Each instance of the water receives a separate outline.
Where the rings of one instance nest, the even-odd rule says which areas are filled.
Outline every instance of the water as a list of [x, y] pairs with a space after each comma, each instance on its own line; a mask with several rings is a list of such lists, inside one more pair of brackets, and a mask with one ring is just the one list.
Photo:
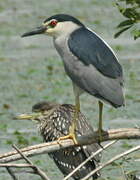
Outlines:
[[[117, 39], [113, 39], [113, 36], [116, 31], [115, 27], [123, 18], [119, 13], [112, 0], [108, 1], [104, 0], [100, 1], [96, 0], [89, 0], [85, 1], [81, 0], [74, 1], [70, 0], [55, 0], [51, 1], [41, 0], [40, 1], [34, 0], [26, 1], [28, 0], [1, 0], [0, 5], [0, 78], [1, 83], [0, 90], [0, 97], [1, 101], [0, 108], [0, 128], [1, 142], [0, 140], [1, 153], [12, 150], [11, 144], [13, 143], [18, 145], [18, 147], [23, 147], [34, 144], [41, 143], [42, 140], [36, 129], [36, 125], [31, 122], [16, 121], [12, 119], [15, 114], [19, 113], [30, 112], [32, 105], [41, 100], [55, 101], [59, 103], [73, 103], [74, 101], [71, 82], [64, 72], [63, 66], [59, 56], [53, 48], [52, 39], [44, 36], [36, 36], [28, 38], [21, 38], [20, 36], [25, 32], [41, 24], [45, 18], [57, 13], [66, 13], [71, 14], [79, 18], [87, 25], [96, 32], [109, 43], [116, 53], [124, 69], [126, 101], [126, 107], [121, 109], [115, 109], [105, 106], [104, 113], [104, 125], [105, 129], [111, 128], [128, 127], [134, 127], [135, 125], [139, 125], [140, 93], [140, 53], [139, 49], [140, 45], [140, 40], [135, 41], [130, 37], [130, 33], [128, 31]], [[128, 163], [123, 159], [109, 166], [102, 171], [102, 177], [107, 180], [108, 179], [119, 180], [124, 179], [122, 171], [129, 172], [127, 171], [139, 170], [140, 161], [134, 161], [140, 158], [139, 152], [129, 155], [130, 159]], [[93, 126], [97, 127], [98, 110], [97, 101], [89, 95], [83, 95], [81, 98], [82, 110], [90, 120]], [[30, 158], [40, 167], [42, 167], [53, 180], [58, 179], [62, 179], [62, 176], [52, 161], [48, 157], [44, 158], [44, 154], [39, 157]], [[124, 151], [133, 146], [139, 144], [139, 141], [125, 140], [119, 142], [107, 151], [103, 152], [103, 162], [118, 153]], [[38, 180], [39, 177], [26, 174], [19, 174], [19, 180], [33, 178], [34, 180]], [[0, 170], [0, 180], [7, 179], [11, 179], [4, 168]]]

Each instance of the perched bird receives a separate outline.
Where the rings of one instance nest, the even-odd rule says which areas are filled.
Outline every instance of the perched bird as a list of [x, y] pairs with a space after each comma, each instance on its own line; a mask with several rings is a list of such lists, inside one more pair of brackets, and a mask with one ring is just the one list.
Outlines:
[[[58, 140], [60, 137], [68, 135], [69, 131], [69, 127], [71, 126], [73, 120], [75, 109], [73, 105], [67, 104], [60, 105], [58, 104], [47, 102], [41, 102], [39, 103], [34, 105], [32, 109], [34, 113], [29, 115], [22, 115], [18, 117], [21, 119], [28, 119], [35, 120], [38, 122], [38, 126], [41, 134], [45, 142], [50, 142], [56, 140]], [[100, 146], [99, 147], [98, 143], [94, 143], [94, 144], [75, 147], [71, 147], [63, 149], [50, 153], [49, 154], [54, 161], [57, 166], [64, 175], [65, 176], [69, 174], [72, 171], [80, 164], [90, 156], [90, 155], [98, 150]], [[84, 177], [93, 170], [94, 170], [100, 161], [101, 157], [101, 153], [97, 155], [87, 163], [74, 174], [72, 175], [73, 179], [78, 180], [79, 180]], [[76, 134], [80, 136], [88, 134], [94, 132], [92, 127], [91, 127], [86, 119], [86, 118], [80, 111], [79, 114], [79, 120], [77, 124], [77, 127]], [[98, 173], [97, 173], [92, 176], [92, 180], [98, 178], [100, 174]]]
[[76, 107], [74, 120], [70, 130], [69, 138], [71, 136], [76, 143], [75, 133], [76, 125], [76, 120], [79, 114], [80, 104], [79, 97], [81, 93], [86, 92], [95, 97], [99, 99], [99, 127], [98, 131], [101, 139], [102, 127], [102, 118], [103, 102], [106, 102], [116, 108], [120, 107], [124, 105], [123, 84], [123, 72], [122, 68], [117, 59], [113, 51], [105, 41], [94, 32], [92, 31], [77, 19], [69, 15], [65, 14], [58, 14], [47, 18], [41, 26], [30, 32], [23, 34], [22, 37], [24, 37], [39, 34], [45, 34], [49, 35], [53, 37], [54, 46], [60, 55], [63, 61], [65, 70], [67, 74], [70, 78], [72, 80], [75, 98], [75, 107]]

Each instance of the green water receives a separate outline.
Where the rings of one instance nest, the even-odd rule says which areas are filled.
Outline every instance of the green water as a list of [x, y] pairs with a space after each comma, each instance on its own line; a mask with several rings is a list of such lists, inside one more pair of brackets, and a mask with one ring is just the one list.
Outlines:
[[[134, 127], [139, 124], [140, 114], [139, 115], [140, 105], [140, 40], [134, 41], [130, 36], [129, 31], [117, 39], [113, 39], [113, 36], [116, 31], [115, 27], [123, 18], [119, 13], [112, 0], [85, 0], [54, 0], [50, 1], [44, 0], [0, 0], [0, 86], [0, 97], [1, 101], [0, 106], [0, 135], [1, 139], [0, 144], [0, 153], [6, 152], [12, 149], [11, 144], [13, 143], [18, 145], [18, 147], [23, 147], [43, 142], [36, 129], [36, 125], [31, 122], [24, 122], [12, 120], [13, 115], [19, 113], [30, 112], [32, 105], [41, 100], [55, 101], [61, 103], [73, 103], [74, 101], [71, 82], [65, 74], [60, 58], [54, 49], [51, 38], [43, 36], [36, 36], [28, 38], [21, 38], [20, 35], [34, 27], [39, 26], [48, 16], [58, 13], [66, 13], [74, 15], [96, 32], [109, 43], [116, 53], [124, 69], [126, 101], [126, 107], [121, 109], [114, 109], [108, 106], [105, 106], [104, 113], [104, 125], [105, 129], [111, 128], [128, 127]], [[102, 171], [102, 178], [109, 180], [120, 180], [124, 179], [123, 171], [128, 172], [128, 171], [139, 170], [140, 162], [135, 160], [140, 159], [140, 153], [138, 152], [130, 155], [129, 161], [121, 160], [109, 166]], [[82, 110], [90, 120], [93, 126], [97, 127], [98, 110], [97, 101], [86, 94], [81, 97]], [[53, 163], [48, 157], [44, 158], [44, 154], [43, 156], [31, 158], [35, 163], [45, 171], [53, 180], [62, 179], [62, 176]], [[118, 153], [126, 150], [140, 143], [140, 141], [125, 140], [119, 142], [107, 151], [104, 150], [102, 162], [112, 157]], [[22, 173], [18, 175], [20, 180], [31, 178], [35, 180], [39, 180], [39, 177], [28, 174], [26, 175]], [[0, 171], [0, 180], [7, 180], [11, 178], [6, 172], [6, 170], [1, 168]]]

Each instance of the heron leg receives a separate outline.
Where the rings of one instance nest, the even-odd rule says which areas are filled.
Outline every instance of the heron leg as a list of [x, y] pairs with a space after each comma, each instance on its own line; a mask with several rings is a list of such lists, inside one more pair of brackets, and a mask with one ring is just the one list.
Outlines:
[[76, 133], [77, 123], [79, 118], [80, 106], [80, 101], [79, 96], [75, 96], [75, 110], [73, 120], [71, 125], [69, 129], [69, 131], [73, 138], [75, 144], [79, 144], [78, 143], [76, 139]]
[[99, 105], [99, 126], [98, 127], [99, 139], [100, 143], [102, 140], [102, 131], [103, 133], [102, 124], [102, 119], [103, 107], [103, 103], [100, 101], [98, 101]]
[[80, 105], [80, 97], [79, 99], [81, 92], [82, 94], [82, 90], [74, 83], [73, 84], [73, 90], [75, 98], [75, 107], [74, 116], [72, 120], [71, 124], [69, 128], [69, 134], [67, 136], [61, 137], [57, 140], [60, 141], [58, 140], [68, 139], [72, 139], [75, 144], [78, 144], [76, 137], [76, 132], [77, 124], [79, 119]]
[[72, 120], [71, 126], [69, 128], [69, 134], [65, 136], [61, 137], [57, 140], [59, 144], [61, 144], [60, 140], [71, 139], [73, 140], [75, 144], [79, 144], [78, 143], [76, 139], [76, 134], [75, 130], [76, 132], [77, 122], [79, 118], [80, 107], [80, 103], [79, 96], [75, 96], [75, 107], [74, 116]]

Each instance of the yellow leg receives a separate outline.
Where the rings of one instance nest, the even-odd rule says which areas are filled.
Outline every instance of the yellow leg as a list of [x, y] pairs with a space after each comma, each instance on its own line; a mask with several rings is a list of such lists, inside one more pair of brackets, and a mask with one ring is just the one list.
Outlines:
[[99, 135], [99, 140], [102, 141], [102, 131], [103, 133], [102, 126], [102, 116], [103, 108], [103, 104], [100, 100], [98, 103], [99, 103], [99, 125], [98, 129]]
[[70, 134], [71, 134], [75, 143], [75, 144], [79, 144], [78, 143], [76, 139], [76, 133], [75, 135], [76, 131], [75, 133], [77, 125], [77, 124], [79, 117], [80, 107], [80, 103], [79, 96], [76, 96], [75, 99], [75, 108], [74, 117], [71, 125], [69, 129]]
[[79, 144], [78, 143], [76, 139], [76, 134], [75, 130], [76, 132], [77, 122], [79, 118], [80, 106], [79, 96], [76, 96], [75, 99], [75, 108], [73, 120], [71, 125], [69, 129], [69, 134], [67, 136], [61, 137], [58, 139], [58, 144], [59, 143], [61, 143], [59, 141], [61, 140], [68, 139], [72, 139], [73, 140], [75, 144]]

